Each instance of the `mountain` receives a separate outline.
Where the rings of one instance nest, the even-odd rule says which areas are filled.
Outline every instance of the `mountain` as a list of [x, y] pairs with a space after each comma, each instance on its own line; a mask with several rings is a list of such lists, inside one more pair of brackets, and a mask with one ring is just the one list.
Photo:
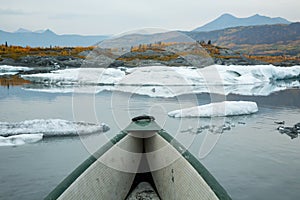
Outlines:
[[21, 33], [32, 32], [30, 30], [22, 28], [20, 28], [13, 33]]
[[42, 33], [46, 31], [43, 29], [39, 29], [41, 30], [32, 31], [36, 33]]
[[37, 47], [62, 46], [66, 46], [70, 47], [75, 46], [91, 46], [109, 37], [104, 35], [93, 36], [71, 35], [73, 34], [65, 35], [59, 35], [55, 33], [49, 29], [41, 31], [41, 30], [34, 32], [21, 28], [14, 32], [10, 32], [0, 31], [0, 44], [4, 44], [6, 42], [10, 45], [16, 45], [25, 47], [26, 46]]
[[251, 26], [246, 26], [230, 28], [219, 30], [207, 32], [197, 32], [193, 31], [189, 32], [186, 32], [187, 35], [196, 40], [201, 41], [206, 41], [211, 40], [212, 44], [220, 46], [232, 48], [233, 50], [237, 50], [243, 53], [258, 54], [288, 55], [299, 56], [300, 54], [300, 22], [296, 22], [298, 23], [284, 24], [269, 25]]
[[263, 25], [282, 24], [288, 24], [292, 23], [283, 18], [277, 17], [275, 18], [271, 18], [266, 16], [262, 16], [257, 14], [246, 18], [239, 18], [234, 16], [230, 14], [224, 14], [219, 17], [211, 22], [208, 23], [203, 26], [197, 28], [192, 31], [196, 31], [199, 32], [210, 31], [219, 30], [232, 27], [247, 26]]

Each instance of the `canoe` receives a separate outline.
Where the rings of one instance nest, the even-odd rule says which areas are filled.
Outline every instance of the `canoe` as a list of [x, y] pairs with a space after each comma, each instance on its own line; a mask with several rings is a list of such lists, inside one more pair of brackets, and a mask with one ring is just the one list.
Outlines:
[[[110, 141], [99, 149], [78, 167], [57, 186], [45, 199], [49, 200], [58, 199], [66, 200], [73, 199], [132, 199], [133, 194], [138, 188], [143, 186], [147, 188], [143, 190], [151, 193], [154, 191], [156, 198], [165, 200], [172, 199], [205, 199], [214, 200], [218, 199], [225, 200], [231, 199], [226, 191], [200, 162], [187, 150], [169, 134], [160, 127], [151, 116], [140, 116], [132, 119], [130, 124]], [[136, 199], [153, 199], [140, 197]], [[149, 191], [150, 186], [153, 190]]]

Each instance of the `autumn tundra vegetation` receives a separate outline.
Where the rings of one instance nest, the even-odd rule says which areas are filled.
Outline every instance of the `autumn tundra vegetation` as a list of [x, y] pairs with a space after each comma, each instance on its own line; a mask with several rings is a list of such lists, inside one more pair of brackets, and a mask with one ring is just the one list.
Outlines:
[[[209, 40], [208, 42], [202, 41], [196, 41], [202, 48], [200, 53], [206, 52], [217, 64], [239, 64], [234, 62], [242, 59], [244, 64], [248, 62], [256, 64], [264, 63], [262, 64], [271, 64], [288, 66], [294, 63], [300, 63], [300, 59], [299, 56], [283, 55], [266, 54], [262, 55], [257, 55], [249, 53], [234, 51], [228, 48], [215, 45]], [[87, 54], [95, 48], [95, 46], [83, 47], [61, 47], [57, 46], [43, 47], [35, 47], [25, 46], [27, 47], [9, 45], [6, 43], [1, 45], [0, 46], [0, 61], [7, 58], [15, 60], [28, 56], [49, 57], [55, 57], [62, 56], [71, 57], [77, 59], [85, 59]], [[157, 42], [152, 44], [140, 44], [136, 46], [132, 46], [130, 50], [131, 54], [120, 57], [116, 59], [123, 62], [131, 61], [136, 59], [143, 60], [152, 60], [163, 61], [168, 62], [168, 61], [176, 59], [182, 55], [192, 54], [198, 52], [175, 52], [167, 54], [162, 52], [166, 52], [167, 47], [174, 45], [178, 45], [178, 43], [170, 42]], [[148, 52], [151, 51], [151, 54], [144, 52]], [[286, 61], [288, 64], [285, 65]], [[81, 52], [88, 52], [84, 53]], [[249, 62], [254, 61], [256, 62]]]

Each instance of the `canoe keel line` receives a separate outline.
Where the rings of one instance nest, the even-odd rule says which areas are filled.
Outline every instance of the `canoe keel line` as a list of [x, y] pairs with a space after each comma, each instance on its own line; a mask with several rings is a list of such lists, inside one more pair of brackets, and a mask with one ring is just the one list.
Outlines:
[[79, 199], [117, 199], [123, 200], [127, 198], [137, 185], [141, 182], [146, 182], [150, 183], [156, 192], [160, 199], [167, 200], [195, 199], [196, 200], [205, 199], [209, 200], [220, 199], [224, 200], [231, 199], [225, 190], [199, 161], [177, 141], [165, 131], [159, 127], [151, 116], [140, 116], [133, 119], [130, 125], [91, 156], [78, 167], [55, 188], [45, 199], [47, 200], [60, 199], [64, 200]]

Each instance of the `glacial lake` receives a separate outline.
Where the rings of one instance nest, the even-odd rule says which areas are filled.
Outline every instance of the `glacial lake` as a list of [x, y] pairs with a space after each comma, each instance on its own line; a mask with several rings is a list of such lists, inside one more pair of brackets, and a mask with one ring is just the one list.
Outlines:
[[[266, 96], [253, 96], [227, 95], [225, 100], [242, 100], [255, 101], [258, 105], [259, 112], [255, 114], [214, 119], [179, 119], [167, 117], [167, 112], [184, 107], [188, 107], [211, 102], [211, 98], [209, 94], [183, 95], [177, 98], [152, 98], [141, 95], [132, 95], [127, 93], [107, 91], [95, 94], [50, 93], [27, 90], [22, 86], [0, 86], [0, 122], [20, 122], [25, 120], [44, 119], [62, 119], [72, 121], [86, 121], [94, 123], [105, 122], [111, 129], [104, 133], [99, 133], [83, 137], [59, 137], [47, 138], [35, 143], [16, 146], [0, 146], [0, 199], [23, 199], [27, 200], [36, 199], [41, 199], [46, 195], [64, 178], [93, 152], [116, 134], [130, 122], [130, 118], [142, 114], [151, 114], [162, 127], [184, 144], [202, 162], [234, 199], [244, 200], [261, 199], [300, 199], [300, 137], [292, 139], [288, 135], [279, 133], [277, 129], [278, 125], [274, 121], [285, 121], [285, 126], [292, 126], [300, 121], [300, 89], [292, 89], [276, 92]], [[205, 132], [197, 133], [190, 130], [206, 123], [220, 123], [230, 122], [232, 128], [220, 134]], [[206, 136], [211, 134], [215, 144], [206, 156], [201, 156], [201, 150]]]

